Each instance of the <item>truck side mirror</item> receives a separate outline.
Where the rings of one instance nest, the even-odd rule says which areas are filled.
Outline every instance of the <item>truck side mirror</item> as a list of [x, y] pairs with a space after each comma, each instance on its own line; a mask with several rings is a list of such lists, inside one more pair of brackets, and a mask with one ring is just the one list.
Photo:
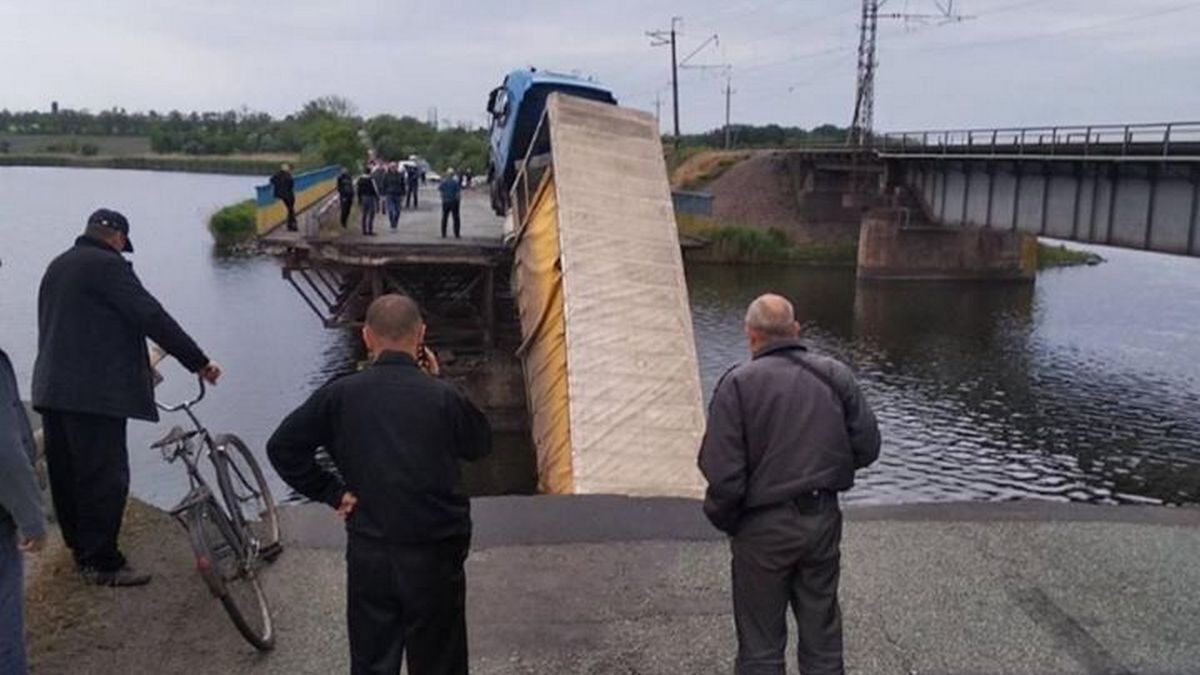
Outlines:
[[495, 105], [500, 88], [496, 88], [489, 93], [486, 111], [494, 117], [496, 114]]

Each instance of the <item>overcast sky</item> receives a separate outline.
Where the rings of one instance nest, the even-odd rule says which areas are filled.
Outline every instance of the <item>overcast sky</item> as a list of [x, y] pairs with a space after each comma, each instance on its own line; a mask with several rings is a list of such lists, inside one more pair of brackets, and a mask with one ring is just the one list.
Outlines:
[[[0, 1], [0, 108], [45, 110], [54, 99], [64, 107], [205, 110], [247, 107], [281, 116], [317, 95], [340, 94], [352, 100], [363, 114], [408, 114], [424, 119], [434, 105], [443, 121], [481, 123], [485, 95], [510, 69], [527, 65], [594, 76], [611, 86], [623, 104], [654, 111], [656, 93], [661, 97], [664, 128], [670, 119], [669, 49], [651, 46], [646, 30], [668, 28], [673, 14], [683, 17], [679, 42], [681, 59], [716, 32], [720, 39], [691, 58], [691, 65], [733, 64], [733, 121], [807, 126], [848, 123], [853, 107], [859, 0], [642, 0], [544, 1], [257, 0]], [[1188, 120], [1200, 118], [1200, 0], [956, 0], [956, 9], [975, 18], [951, 25], [922, 25], [882, 19], [875, 123], [881, 129]], [[684, 131], [706, 130], [724, 122], [723, 74], [713, 69], [681, 70], [681, 110]], [[883, 11], [936, 12], [935, 0], [888, 0]]]

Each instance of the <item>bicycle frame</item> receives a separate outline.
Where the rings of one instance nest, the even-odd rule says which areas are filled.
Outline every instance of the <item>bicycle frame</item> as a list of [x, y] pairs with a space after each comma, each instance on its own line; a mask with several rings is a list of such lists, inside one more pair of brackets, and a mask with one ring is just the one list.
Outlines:
[[225, 450], [217, 446], [208, 430], [193, 411], [193, 407], [205, 399], [206, 389], [203, 378], [198, 378], [199, 392], [195, 398], [175, 405], [168, 406], [156, 401], [156, 406], [162, 411], [167, 413], [184, 412], [194, 429], [188, 436], [160, 448], [164, 459], [169, 463], [179, 459], [184, 462], [189, 480], [189, 491], [170, 512], [186, 529], [191, 529], [191, 512], [200, 504], [210, 500], [221, 517], [218, 526], [238, 544], [240, 554], [245, 557], [249, 545], [240, 529], [231, 525], [231, 516], [216, 498], [212, 488], [200, 473], [199, 467], [206, 450], [209, 458]]

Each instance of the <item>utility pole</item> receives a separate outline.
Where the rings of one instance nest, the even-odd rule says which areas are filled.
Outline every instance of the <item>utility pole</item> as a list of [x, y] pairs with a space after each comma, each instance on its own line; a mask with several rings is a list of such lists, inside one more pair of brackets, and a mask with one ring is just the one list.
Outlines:
[[954, 0], [932, 0], [938, 12], [922, 14], [904, 12], [880, 14], [880, 8], [889, 0], [862, 0], [862, 7], [858, 56], [856, 96], [853, 116], [847, 139], [848, 145], [863, 146], [869, 142], [873, 129], [874, 87], [875, 74], [878, 66], [877, 53], [878, 20], [882, 18], [924, 23], [935, 22], [940, 24], [961, 22], [974, 17], [958, 14], [954, 7]]
[[726, 74], [725, 101], [725, 117], [724, 140], [724, 146], [727, 150], [731, 148], [731, 97], [732, 93], [731, 84], [731, 69], [729, 69]]
[[655, 117], [656, 121], [661, 125], [660, 110], [661, 112], [661, 91], [656, 91], [655, 98]]
[[673, 116], [674, 146], [678, 150], [680, 134], [679, 100], [678, 85], [677, 36], [677, 25], [683, 21], [681, 16], [673, 16], [671, 20], [671, 27], [668, 32], [663, 30], [651, 31], [646, 31], [646, 35], [652, 38], [651, 46], [664, 46], [669, 44], [671, 51], [671, 63], [673, 102]]

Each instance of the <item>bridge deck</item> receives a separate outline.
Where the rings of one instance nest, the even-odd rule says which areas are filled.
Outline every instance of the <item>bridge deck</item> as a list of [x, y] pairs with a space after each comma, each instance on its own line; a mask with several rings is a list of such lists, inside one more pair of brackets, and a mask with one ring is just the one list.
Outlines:
[[302, 251], [330, 262], [359, 265], [374, 265], [469, 262], [489, 262], [503, 248], [503, 219], [493, 215], [485, 189], [477, 187], [463, 191], [460, 213], [462, 222], [461, 239], [454, 238], [450, 223], [446, 239], [440, 235], [441, 205], [436, 190], [427, 186], [421, 190], [419, 208], [403, 209], [396, 230], [391, 230], [385, 213], [375, 214], [374, 236], [363, 235], [360, 225], [361, 213], [356, 203], [345, 230], [337, 223], [338, 209], [336, 197], [328, 197], [300, 218], [300, 232], [290, 232], [280, 226], [259, 239], [265, 246]]

